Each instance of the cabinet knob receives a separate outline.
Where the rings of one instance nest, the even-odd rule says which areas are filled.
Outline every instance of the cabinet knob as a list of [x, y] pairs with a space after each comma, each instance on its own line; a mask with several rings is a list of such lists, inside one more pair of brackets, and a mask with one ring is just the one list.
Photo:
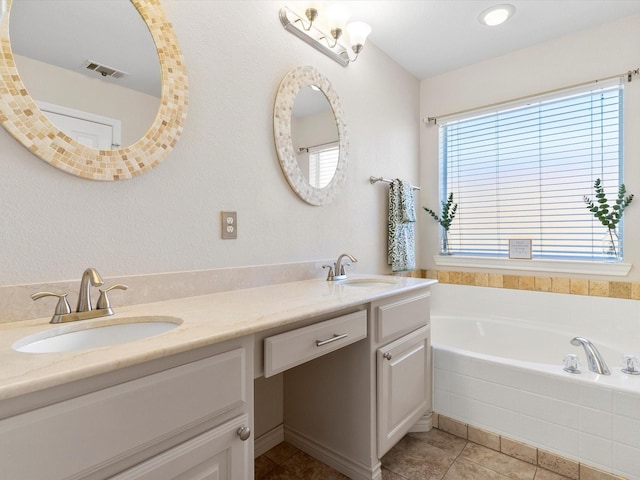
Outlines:
[[238, 428], [237, 433], [238, 437], [243, 441], [244, 441], [248, 440], [251, 434], [251, 432], [250, 428], [246, 426], [241, 426], [243, 427]]
[[387, 352], [383, 354], [383, 358], [387, 360], [391, 360], [392, 358], [392, 357], [391, 353]]

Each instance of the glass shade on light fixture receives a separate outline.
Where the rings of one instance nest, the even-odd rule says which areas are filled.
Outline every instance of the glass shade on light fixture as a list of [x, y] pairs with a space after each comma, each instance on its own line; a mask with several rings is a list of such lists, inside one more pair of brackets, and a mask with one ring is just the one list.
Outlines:
[[499, 25], [503, 23], [511, 17], [515, 11], [515, 6], [508, 4], [504, 4], [491, 7], [485, 10], [480, 14], [478, 18], [479, 22], [485, 25], [490, 26], [495, 26]]
[[[280, 21], [284, 29], [346, 68], [350, 62], [355, 61], [372, 29], [367, 24], [360, 22], [355, 22], [345, 25], [350, 15], [347, 9], [340, 5], [329, 4], [327, 9], [322, 8], [319, 2], [308, 2], [298, 7], [307, 9], [302, 14], [284, 6], [279, 10]], [[350, 49], [355, 53], [355, 57], [349, 53]], [[346, 30], [349, 35], [343, 35]]]
[[351, 47], [356, 54], [360, 53], [365, 43], [368, 36], [371, 32], [371, 27], [367, 24], [363, 22], [353, 22], [348, 24], [346, 28], [349, 35], [349, 39]]
[[333, 3], [328, 6], [327, 15], [328, 21], [332, 37], [336, 40], [341, 36], [345, 28], [346, 23], [350, 17], [350, 13], [344, 5]]

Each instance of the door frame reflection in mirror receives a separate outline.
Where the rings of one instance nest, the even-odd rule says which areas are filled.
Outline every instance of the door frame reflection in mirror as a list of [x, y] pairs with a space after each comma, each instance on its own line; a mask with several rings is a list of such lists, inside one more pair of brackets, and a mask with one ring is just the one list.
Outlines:
[[159, 0], [131, 0], [134, 6], [149, 29], [159, 56], [162, 79], [162, 91], [159, 108], [153, 123], [145, 135], [132, 145], [116, 150], [97, 150], [78, 143], [58, 129], [39, 109], [25, 87], [15, 65], [9, 39], [9, 22], [12, 0], [7, 0], [8, 13], [0, 21], [0, 40], [2, 47], [0, 58], [0, 90], [11, 96], [11, 101], [0, 102], [0, 120], [7, 131], [33, 153], [51, 165], [66, 172], [86, 179], [108, 181], [128, 179], [150, 170], [163, 160], [171, 152], [183, 130], [188, 102], [188, 90], [186, 68], [173, 29], [166, 17]]
[[[313, 67], [309, 66], [300, 66], [293, 69], [285, 76], [280, 85], [277, 92], [274, 111], [274, 139], [281, 168], [292, 190], [303, 200], [312, 205], [320, 206], [332, 202], [339, 193], [345, 182], [348, 163], [348, 142], [347, 131], [342, 108], [339, 97], [328, 79]], [[291, 132], [291, 119], [294, 102], [299, 91], [303, 88], [312, 85], [318, 87], [326, 97], [333, 111], [338, 133], [339, 153], [338, 164], [333, 178], [329, 184], [321, 188], [317, 188], [311, 185], [299, 166], [294, 148]]]

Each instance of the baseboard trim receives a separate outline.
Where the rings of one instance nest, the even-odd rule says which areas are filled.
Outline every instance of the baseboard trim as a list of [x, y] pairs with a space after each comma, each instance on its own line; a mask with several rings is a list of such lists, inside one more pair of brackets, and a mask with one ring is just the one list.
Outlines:
[[432, 412], [428, 412], [423, 415], [411, 428], [408, 433], [417, 432], [426, 432], [430, 431], [433, 427]]
[[382, 480], [381, 465], [379, 461], [372, 468], [348, 458], [305, 435], [289, 427], [285, 427], [284, 434], [284, 440], [313, 457], [347, 476], [353, 480]]
[[283, 442], [285, 437], [284, 431], [284, 427], [282, 424], [255, 439], [254, 444], [254, 459], [265, 453], [279, 444]]

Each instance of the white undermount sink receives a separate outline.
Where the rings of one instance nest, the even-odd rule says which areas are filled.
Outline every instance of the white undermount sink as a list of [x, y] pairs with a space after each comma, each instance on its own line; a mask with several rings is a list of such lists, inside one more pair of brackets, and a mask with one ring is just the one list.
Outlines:
[[42, 332], [24, 337], [15, 342], [11, 347], [16, 351], [28, 353], [46, 353], [65, 352], [89, 349], [124, 343], [146, 338], [164, 333], [177, 327], [182, 323], [181, 319], [169, 316], [140, 316], [114, 319], [112, 323], [103, 323], [88, 327], [82, 322], [66, 325], [59, 328]]
[[398, 282], [394, 279], [370, 277], [364, 278], [349, 278], [339, 282], [343, 285], [368, 287], [395, 284]]

